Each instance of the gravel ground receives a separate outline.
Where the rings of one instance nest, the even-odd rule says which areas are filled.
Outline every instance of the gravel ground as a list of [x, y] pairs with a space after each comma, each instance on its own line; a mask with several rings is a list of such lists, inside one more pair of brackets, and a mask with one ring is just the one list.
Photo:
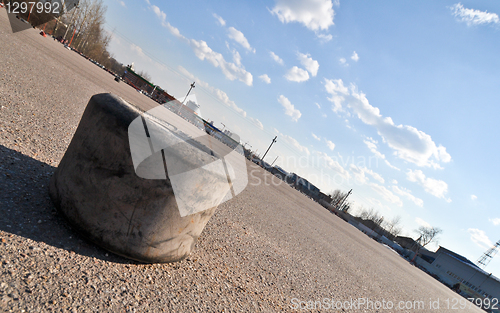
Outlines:
[[[34, 29], [12, 34], [4, 8], [0, 10], [0, 272], [0, 310], [8, 312], [39, 312], [58, 311], [67, 312], [264, 312], [293, 311], [295, 301], [321, 301], [325, 298], [343, 301], [361, 298], [398, 305], [400, 301], [424, 301], [425, 310], [414, 310], [350, 308], [338, 311], [360, 312], [387, 311], [457, 312], [444, 307], [444, 300], [459, 297], [444, 286], [285, 184], [270, 185], [272, 177], [248, 162], [249, 186], [239, 196], [221, 205], [206, 227], [192, 254], [184, 261], [171, 264], [141, 264], [116, 256], [86, 241], [73, 231], [57, 213], [48, 196], [48, 183], [72, 137], [87, 102], [94, 93], [111, 92], [146, 109], [156, 104], [123, 83], [116, 83], [111, 75], [49, 38], [41, 37]], [[438, 299], [442, 306], [437, 310], [429, 310], [429, 299]], [[307, 311], [321, 311], [317, 303], [316, 308]], [[482, 312], [472, 307], [468, 312]]]

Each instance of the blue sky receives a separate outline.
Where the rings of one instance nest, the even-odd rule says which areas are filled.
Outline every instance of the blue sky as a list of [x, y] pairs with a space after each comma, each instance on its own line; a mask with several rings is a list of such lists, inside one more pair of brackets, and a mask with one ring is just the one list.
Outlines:
[[[182, 100], [191, 82], [197, 81], [193, 91], [204, 117], [237, 133], [261, 155], [275, 136], [279, 138], [266, 157], [269, 164], [278, 157], [276, 164], [307, 178], [325, 192], [354, 189], [351, 198], [355, 207], [374, 208], [388, 219], [401, 215], [405, 235], [416, 237], [415, 229], [424, 224], [442, 228], [439, 244], [476, 261], [490, 245], [500, 239], [500, 214], [496, 197], [500, 167], [496, 159], [500, 151], [497, 143], [500, 90], [500, 19], [500, 1], [401, 1], [397, 2], [312, 0], [292, 1], [129, 1], [105, 0], [108, 7], [106, 29], [114, 34], [109, 50], [124, 64], [134, 63], [135, 69], [148, 72], [155, 83]], [[492, 260], [486, 270], [500, 277], [500, 257]]]

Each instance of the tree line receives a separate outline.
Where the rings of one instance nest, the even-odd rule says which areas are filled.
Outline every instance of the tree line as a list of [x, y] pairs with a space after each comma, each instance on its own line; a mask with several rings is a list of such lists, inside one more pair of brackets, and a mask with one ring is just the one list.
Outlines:
[[[105, 19], [105, 15], [107, 7], [102, 0], [80, 0], [77, 6], [71, 5], [67, 8], [63, 7], [69, 11], [60, 10], [66, 13], [60, 16], [44, 11], [38, 14], [35, 3], [34, 9], [18, 14], [32, 25], [40, 28], [48, 34], [61, 39], [70, 43], [72, 48], [82, 53], [86, 56], [96, 61], [117, 74], [122, 75], [126, 68], [119, 62], [114, 57], [107, 49], [112, 38], [112, 35], [104, 29]], [[30, 6], [30, 0], [20, 0]]]
[[[393, 237], [396, 237], [402, 234], [401, 216], [396, 216], [389, 220], [386, 220], [378, 211], [373, 208], [368, 209], [364, 208], [360, 208], [359, 212], [356, 217], [366, 221], [371, 221], [380, 227]], [[423, 247], [424, 247], [433, 242], [437, 243], [439, 234], [443, 232], [439, 227], [426, 226], [422, 226], [413, 231], [417, 234], [417, 238], [415, 241], [419, 243]], [[329, 195], [332, 199], [331, 204], [337, 209], [343, 212], [348, 213], [353, 207], [352, 202], [346, 200], [349, 192], [344, 192], [338, 189], [331, 192]]]

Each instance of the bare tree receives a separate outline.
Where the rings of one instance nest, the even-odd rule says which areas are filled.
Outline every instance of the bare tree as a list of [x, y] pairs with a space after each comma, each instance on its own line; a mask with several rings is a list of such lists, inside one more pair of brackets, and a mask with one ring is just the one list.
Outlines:
[[351, 210], [352, 206], [351, 203], [347, 202], [343, 204], [342, 207], [338, 208], [342, 211], [346, 213], [347, 213]]
[[331, 204], [335, 207], [344, 212], [348, 212], [352, 207], [352, 203], [348, 201], [343, 202], [343, 200], [347, 197], [349, 193], [348, 192], [344, 192], [338, 189], [333, 191], [328, 195], [332, 198]]
[[150, 82], [151, 82], [152, 78], [150, 74], [145, 71], [141, 71], [137, 73], [139, 75], [145, 79], [146, 80]]
[[333, 191], [328, 195], [332, 198], [332, 200], [331, 204], [333, 205], [337, 204], [337, 202], [341, 201], [345, 196], [347, 194], [338, 189], [337, 189]]
[[358, 217], [365, 220], [370, 220], [374, 222], [376, 224], [380, 226], [383, 222], [384, 221], [384, 217], [377, 211], [373, 208], [368, 209], [368, 210], [363, 208]]
[[360, 207], [360, 211], [361, 210], [358, 216], [359, 218], [363, 219], [367, 219], [367, 218], [369, 214], [367, 209], [363, 207]]
[[414, 230], [419, 234], [419, 238], [416, 241], [423, 247], [424, 247], [432, 242], [437, 242], [438, 238], [436, 237], [443, 231], [439, 228], [435, 227], [428, 227], [422, 226], [418, 228], [420, 229]]
[[401, 216], [397, 215], [399, 216], [396, 216], [391, 220], [384, 223], [384, 229], [388, 232], [395, 237], [396, 237], [402, 232], [402, 228], [400, 227], [401, 221]]

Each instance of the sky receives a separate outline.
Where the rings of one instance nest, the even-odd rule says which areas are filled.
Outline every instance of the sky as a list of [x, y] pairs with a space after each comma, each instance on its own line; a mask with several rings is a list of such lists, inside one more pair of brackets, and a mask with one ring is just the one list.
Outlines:
[[[135, 70], [148, 72], [154, 82], [182, 101], [194, 80], [196, 86], [192, 92], [205, 119], [213, 120], [215, 126], [237, 133], [246, 146], [262, 156], [276, 135], [277, 139], [264, 160], [309, 179], [325, 193], [338, 189], [352, 192], [353, 214], [372, 207], [388, 220], [400, 215], [404, 235], [418, 238], [415, 230], [423, 225], [442, 228], [438, 243], [427, 247], [433, 251], [440, 245], [463, 255], [474, 262], [493, 244], [500, 239], [500, 215], [497, 198], [500, 148], [498, 144], [500, 99], [500, 1], [399, 1], [395, 2], [326, 0], [210, 1], [104, 0], [108, 8], [105, 27], [113, 36], [108, 50], [123, 64], [134, 64]], [[485, 270], [500, 278], [500, 256], [492, 260]]]

